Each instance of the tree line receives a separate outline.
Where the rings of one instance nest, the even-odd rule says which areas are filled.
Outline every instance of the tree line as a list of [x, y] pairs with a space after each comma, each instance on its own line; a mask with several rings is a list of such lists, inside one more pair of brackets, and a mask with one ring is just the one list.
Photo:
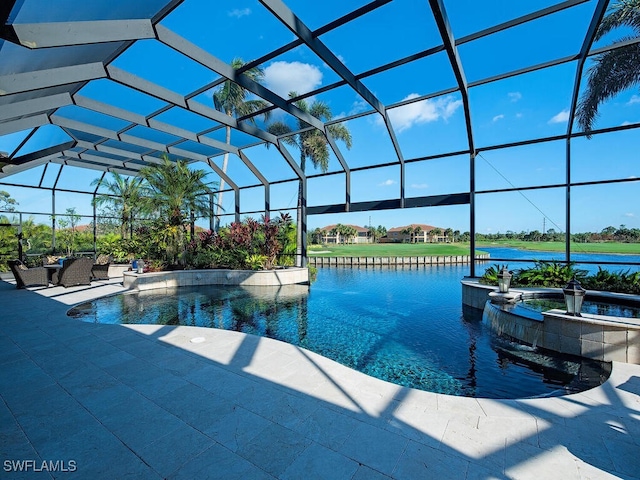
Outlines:
[[[623, 224], [618, 227], [608, 226], [597, 232], [583, 232], [571, 234], [571, 241], [577, 243], [592, 243], [607, 242], [636, 243], [640, 242], [640, 228], [628, 228]], [[488, 234], [476, 233], [476, 240], [482, 241], [517, 240], [522, 241], [545, 242], [564, 242], [566, 237], [565, 233], [557, 231], [551, 228], [544, 233], [536, 230], [516, 232], [508, 230], [504, 233]]]

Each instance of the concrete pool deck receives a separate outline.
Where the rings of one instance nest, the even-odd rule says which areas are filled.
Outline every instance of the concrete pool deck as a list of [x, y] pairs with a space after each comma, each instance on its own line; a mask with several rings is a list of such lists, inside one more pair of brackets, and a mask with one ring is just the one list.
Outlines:
[[0, 280], [0, 438], [2, 478], [72, 478], [269, 479], [424, 479], [575, 479], [640, 478], [640, 366], [614, 362], [611, 378], [601, 386], [582, 393], [562, 397], [515, 400], [496, 400], [455, 397], [400, 387], [369, 377], [301, 348], [270, 339], [221, 330], [182, 326], [99, 325], [80, 322], [65, 316], [69, 306], [104, 295], [125, 291], [117, 280], [95, 282], [89, 287], [16, 289], [13, 284]]

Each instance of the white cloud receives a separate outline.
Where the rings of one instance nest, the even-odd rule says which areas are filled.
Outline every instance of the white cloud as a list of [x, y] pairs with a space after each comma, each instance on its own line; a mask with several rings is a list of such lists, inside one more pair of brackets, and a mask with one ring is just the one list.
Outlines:
[[621, 123], [621, 126], [625, 126], [630, 125], [633, 123], [629, 121], [625, 121]]
[[349, 113], [349, 115], [355, 115], [355, 114], [363, 112], [371, 108], [369, 104], [365, 101], [360, 99], [357, 100], [352, 103], [352, 107]]
[[[441, 98], [425, 100], [409, 104], [404, 106], [389, 110], [389, 116], [394, 126], [398, 132], [408, 129], [415, 125], [432, 122], [441, 119], [446, 120], [452, 116], [458, 108], [462, 106], [462, 100], [456, 100], [450, 96]], [[408, 100], [419, 97], [418, 94], [412, 93], [402, 100]]]
[[625, 217], [634, 218], [635, 216], [635, 214], [630, 212], [624, 214]]
[[299, 62], [293, 62], [277, 61], [266, 67], [264, 71], [264, 83], [266, 87], [284, 98], [288, 98], [289, 92], [294, 91], [300, 94], [311, 91], [321, 85], [322, 81], [322, 73], [319, 68], [313, 65]]
[[569, 111], [570, 110], [566, 109], [560, 112], [551, 118], [548, 123], [552, 124], [555, 123], [560, 123], [567, 122], [569, 118]]
[[228, 12], [227, 11], [228, 16], [233, 17], [240, 18], [244, 16], [247, 16], [251, 14], [251, 9], [249, 8], [246, 8], [242, 9], [234, 9]]
[[516, 113], [516, 118], [522, 118], [523, 116], [523, 114], [521, 113]]
[[519, 101], [522, 97], [522, 94], [519, 92], [509, 92], [508, 94], [508, 98], [509, 96], [511, 102], [515, 102]]
[[390, 186], [396, 184], [397, 182], [391, 179], [388, 179], [383, 182], [377, 185], [380, 186]]
[[410, 187], [416, 189], [426, 189], [430, 186], [428, 184], [424, 183], [420, 184], [411, 184]]
[[640, 96], [634, 94], [627, 103], [626, 105], [629, 106], [631, 105], [640, 103]]
[[504, 115], [503, 114], [499, 114], [499, 115], [494, 116], [492, 120], [494, 122], [498, 121], [499, 120], [504, 119]]

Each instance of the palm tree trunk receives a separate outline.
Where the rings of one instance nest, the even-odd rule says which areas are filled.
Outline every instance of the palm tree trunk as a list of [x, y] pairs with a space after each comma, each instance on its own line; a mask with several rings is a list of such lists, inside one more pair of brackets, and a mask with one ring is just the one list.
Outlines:
[[[303, 191], [302, 178], [299, 182], [297, 209], [296, 236], [296, 266], [302, 266], [302, 234], [303, 236], [302, 227], [302, 219]], [[304, 155], [301, 155], [301, 169], [304, 175], [305, 169], [305, 159]]]
[[[222, 207], [223, 191], [225, 184], [224, 180], [221, 176], [219, 184], [218, 203], [216, 207], [215, 220], [215, 231], [219, 231], [220, 222], [220, 218]], [[222, 172], [226, 173], [228, 166], [229, 153], [228, 152], [224, 154], [223, 159]], [[226, 135], [226, 144], [230, 145], [231, 135], [231, 127], [227, 126], [225, 127]], [[231, 111], [226, 113], [231, 116]]]

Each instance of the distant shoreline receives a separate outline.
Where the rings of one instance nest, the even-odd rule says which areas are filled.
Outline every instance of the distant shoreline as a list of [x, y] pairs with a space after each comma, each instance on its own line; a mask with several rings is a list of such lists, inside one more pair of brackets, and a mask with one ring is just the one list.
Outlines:
[[[362, 256], [373, 257], [398, 256], [409, 256], [468, 255], [470, 246], [469, 242], [456, 242], [454, 243], [419, 243], [415, 244], [401, 243], [349, 244], [339, 244], [311, 245], [308, 249], [309, 256], [318, 257], [323, 256], [341, 257], [339, 256], [352, 257]], [[572, 254], [582, 254], [640, 255], [640, 243], [601, 242], [603, 243], [571, 243]], [[511, 248], [524, 251], [536, 251], [554, 253], [561, 253], [565, 251], [565, 242], [540, 242], [507, 241], [503, 242], [480, 242], [476, 244], [475, 255], [487, 253], [483, 248]]]
[[[640, 243], [605, 242], [597, 243], [577, 243], [571, 242], [571, 252], [574, 254], [600, 254], [623, 255], [640, 255]], [[476, 244], [476, 248], [511, 248], [528, 251], [538, 251], [554, 253], [565, 251], [566, 246], [564, 242], [536, 242], [514, 241], [506, 241], [504, 242], [484, 242]]]

